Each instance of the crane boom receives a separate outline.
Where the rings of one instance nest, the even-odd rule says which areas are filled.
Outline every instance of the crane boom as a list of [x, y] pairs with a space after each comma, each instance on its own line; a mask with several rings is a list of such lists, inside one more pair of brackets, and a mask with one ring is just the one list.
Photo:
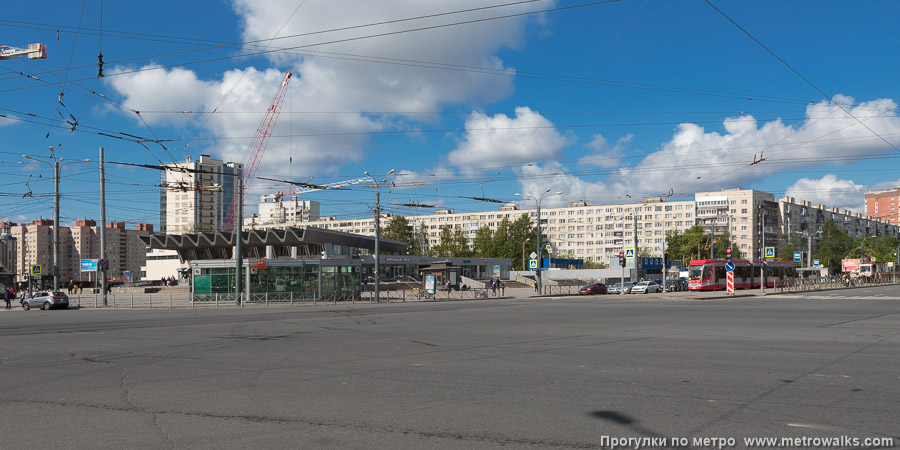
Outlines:
[[26, 49], [17, 48], [13, 47], [0, 45], [0, 60], [12, 59], [17, 57], [26, 56], [30, 59], [46, 59], [46, 44], [34, 43], [29, 45]]
[[304, 188], [298, 187], [286, 190], [280, 191], [267, 195], [261, 196], [261, 201], [264, 203], [271, 201], [278, 202], [281, 198], [311, 192], [317, 191], [329, 188], [339, 188], [347, 186], [365, 183], [371, 180], [368, 178], [357, 178], [359, 179], [354, 179], [320, 185], [322, 188], [314, 188], [306, 187]]
[[249, 147], [243, 162], [243, 190], [233, 200], [225, 220], [222, 231], [231, 232], [234, 226], [238, 203], [249, 190], [255, 177], [256, 171], [261, 160], [278, 119], [286, 90], [293, 72], [287, 71], [275, 96], [267, 111], [265, 116], [254, 138]]

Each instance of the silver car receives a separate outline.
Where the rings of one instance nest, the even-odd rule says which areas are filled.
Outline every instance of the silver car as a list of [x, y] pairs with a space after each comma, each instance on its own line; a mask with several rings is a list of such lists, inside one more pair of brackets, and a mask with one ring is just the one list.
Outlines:
[[[622, 283], [617, 283], [608, 286], [608, 294], [620, 294], [622, 291]], [[625, 294], [631, 293], [634, 282], [625, 282]]]
[[28, 310], [34, 307], [39, 307], [44, 310], [48, 310], [56, 307], [64, 309], [68, 308], [69, 304], [69, 300], [66, 294], [60, 291], [37, 291], [30, 296], [26, 296], [22, 303], [23, 310]]

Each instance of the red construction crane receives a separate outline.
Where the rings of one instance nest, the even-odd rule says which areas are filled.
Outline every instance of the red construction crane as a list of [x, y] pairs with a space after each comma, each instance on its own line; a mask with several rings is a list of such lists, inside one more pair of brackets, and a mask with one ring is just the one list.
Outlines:
[[255, 177], [256, 171], [264, 153], [280, 113], [282, 104], [292, 73], [287, 71], [275, 96], [267, 111], [265, 116], [254, 138], [251, 142], [243, 161], [243, 191], [234, 197], [223, 224], [222, 231], [229, 232], [233, 230], [239, 199], [243, 199], [250, 188]]

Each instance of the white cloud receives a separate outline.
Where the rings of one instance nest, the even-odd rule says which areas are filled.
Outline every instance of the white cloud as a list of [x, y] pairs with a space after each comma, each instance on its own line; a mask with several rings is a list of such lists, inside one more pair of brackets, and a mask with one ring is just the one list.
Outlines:
[[552, 159], [558, 157], [568, 140], [555, 129], [552, 123], [537, 112], [527, 107], [516, 107], [516, 116], [512, 118], [502, 114], [491, 116], [478, 112], [473, 112], [465, 122], [466, 134], [455, 150], [448, 153], [448, 159], [451, 165], [470, 170], [494, 169], [522, 163]]
[[16, 123], [15, 116], [11, 116], [9, 117], [0, 117], [0, 127], [5, 126], [10, 126]]
[[624, 151], [626, 146], [633, 138], [634, 134], [628, 134], [617, 140], [615, 144], [610, 145], [607, 139], [601, 134], [595, 134], [590, 142], [584, 146], [592, 150], [592, 153], [578, 160], [580, 165], [591, 165], [603, 168], [610, 168], [619, 166], [622, 158], [625, 154]]
[[[837, 106], [823, 101], [806, 107], [806, 119], [800, 125], [789, 125], [777, 120], [761, 124], [751, 115], [726, 118], [723, 122], [724, 133], [706, 130], [697, 124], [685, 123], [678, 125], [671, 139], [663, 144], [659, 150], [647, 156], [637, 166], [620, 168], [602, 181], [592, 183], [592, 190], [605, 193], [605, 198], [655, 196], [674, 188], [676, 192], [692, 192], [747, 185], [784, 170], [817, 166], [825, 163], [848, 164], [856, 161], [851, 157], [864, 152], [868, 155], [888, 154], [895, 151], [865, 127], [867, 127], [900, 147], [900, 124], [896, 103], [890, 99], [880, 99], [853, 105], [853, 99], [839, 95], [835, 97], [853, 116], [866, 123], [864, 127]], [[763, 150], [766, 161], [760, 164], [749, 165]], [[532, 181], [522, 179], [523, 186]]]
[[802, 178], [786, 189], [786, 196], [793, 197], [797, 200], [806, 200], [816, 205], [824, 205], [830, 208], [835, 207], [849, 210], [853, 212], [865, 212], [865, 204], [864, 193], [868, 190], [866, 186], [857, 184], [851, 180], [838, 179], [835, 174], [828, 174], [819, 179]]

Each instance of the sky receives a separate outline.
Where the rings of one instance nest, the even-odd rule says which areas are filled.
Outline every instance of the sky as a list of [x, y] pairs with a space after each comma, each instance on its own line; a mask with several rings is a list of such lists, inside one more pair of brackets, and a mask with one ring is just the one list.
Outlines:
[[[900, 185], [897, 169], [900, 156], [900, 43], [893, 32], [900, 8], [898, 2], [663, 0], [584, 1], [424, 0], [271, 0], [118, 2], [50, 0], [35, 14], [31, 8], [6, 8], [0, 23], [0, 45], [23, 47], [36, 42], [47, 45], [47, 58], [0, 60], [0, 219], [22, 222], [53, 215], [51, 166], [21, 157], [64, 159], [60, 179], [62, 224], [99, 216], [98, 147], [104, 147], [107, 161], [107, 220], [159, 224], [159, 171], [110, 163], [167, 164], [206, 154], [226, 161], [249, 162], [255, 135], [287, 71], [292, 72], [278, 120], [256, 172], [256, 177], [321, 184], [361, 178], [365, 171], [380, 179], [394, 168], [380, 192], [383, 210], [401, 215], [427, 214], [440, 207], [462, 212], [493, 210], [499, 205], [470, 198], [487, 198], [534, 207], [534, 202], [514, 195], [537, 196], [547, 190], [564, 192], [544, 199], [544, 207], [585, 200], [595, 204], [623, 203], [670, 193], [675, 200], [701, 192], [741, 187], [859, 212], [864, 211], [864, 192]], [[321, 202], [322, 215], [344, 218], [369, 217], [374, 207], [374, 187], [361, 184], [346, 189], [306, 193], [300, 198]], [[244, 212], [255, 213], [260, 195], [291, 188], [290, 184], [257, 178], [251, 182]], [[98, 78], [98, 53], [103, 55], [103, 78]]]

